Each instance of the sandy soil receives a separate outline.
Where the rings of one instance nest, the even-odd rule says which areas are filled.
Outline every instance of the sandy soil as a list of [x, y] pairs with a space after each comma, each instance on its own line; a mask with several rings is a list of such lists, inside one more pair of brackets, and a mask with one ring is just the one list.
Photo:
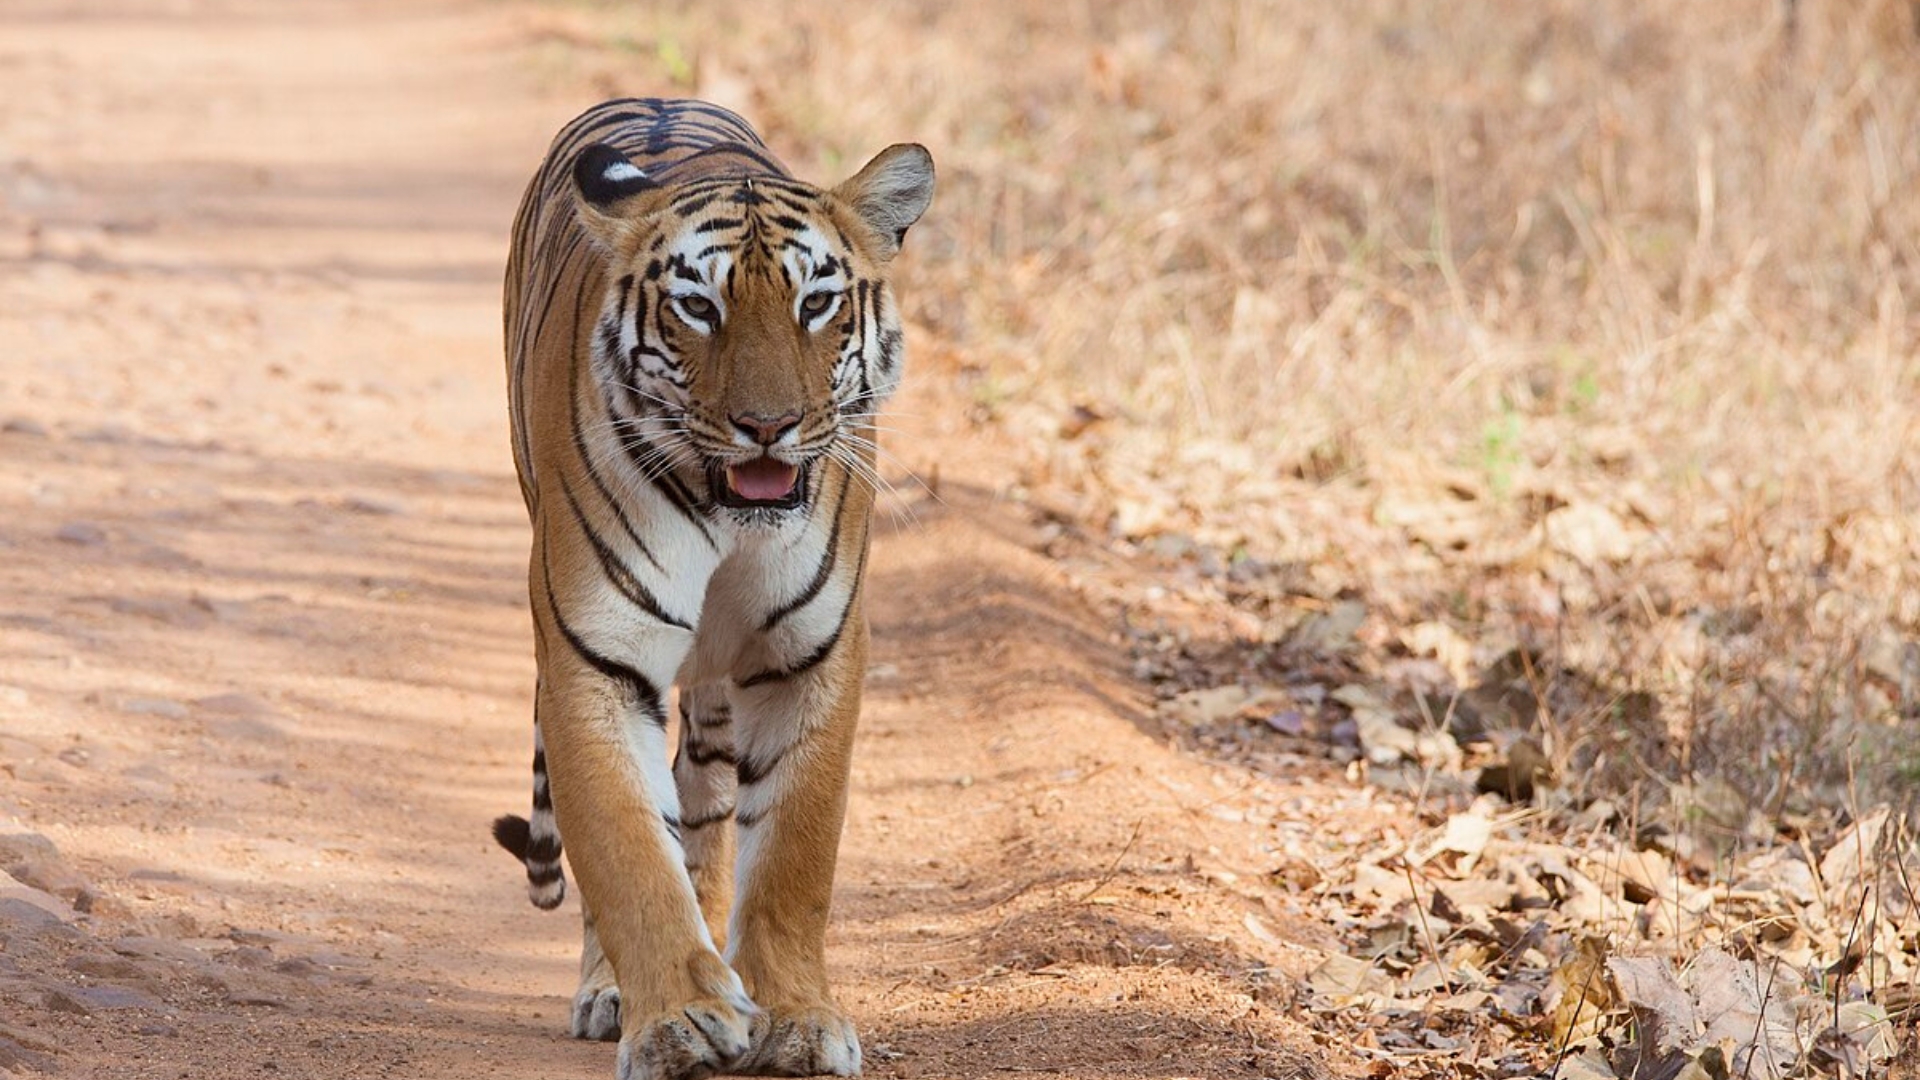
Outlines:
[[[577, 941], [577, 907], [546, 916], [526, 905], [520, 872], [487, 838], [492, 815], [525, 809], [532, 667], [523, 589], [526, 533], [507, 450], [498, 354], [498, 281], [512, 205], [552, 130], [584, 102], [544, 97], [523, 74], [517, 9], [503, 4], [14, 0], [0, 16], [0, 692], [0, 1048], [0, 1076], [147, 1077], [604, 1076], [613, 1050], [562, 1036]], [[897, 498], [872, 564], [876, 653], [837, 900], [832, 962], [877, 1076], [1305, 1076], [1355, 1065], [1288, 1016], [1290, 990], [1320, 932], [1268, 878], [1282, 849], [1313, 842], [1314, 820], [1372, 812], [1364, 791], [1283, 787], [1175, 754], [1154, 735], [1112, 634], [1035, 544], [935, 361], [925, 363], [902, 410], [918, 433], [894, 450], [940, 485]]]

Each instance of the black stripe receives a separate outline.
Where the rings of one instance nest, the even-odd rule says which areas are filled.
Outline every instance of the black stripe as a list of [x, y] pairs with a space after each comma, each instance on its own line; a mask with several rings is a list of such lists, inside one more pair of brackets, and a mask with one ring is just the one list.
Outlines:
[[[710, 529], [699, 513], [698, 501], [679, 478], [669, 471], [654, 475], [652, 482], [687, 520], [696, 526], [710, 547], [717, 551], [719, 547]], [[645, 472], [644, 462], [635, 455], [634, 460], [635, 466]], [[629, 447], [630, 456], [634, 454], [634, 448]]]
[[851, 340], [856, 343], [855, 356], [860, 374], [859, 392], [863, 410], [872, 411], [872, 402], [864, 398], [869, 389], [868, 363], [865, 354], [869, 322], [871, 315], [869, 301], [870, 283], [863, 279], [855, 282], [853, 293], [853, 328], [850, 335]]
[[769, 669], [748, 677], [738, 684], [744, 689], [770, 682], [786, 680], [801, 675], [822, 663], [832, 652], [843, 634], [849, 617], [862, 588], [867, 549], [863, 538], [863, 547], [859, 566], [855, 573], [854, 583], [835, 630], [821, 645], [798, 663], [786, 669]]
[[658, 600], [606, 544], [593, 528], [563, 475], [561, 482], [563, 492], [578, 524], [592, 546], [607, 578], [624, 597], [659, 622], [684, 630], [692, 631], [692, 625], [667, 613]]
[[729, 726], [731, 720], [731, 706], [725, 703], [696, 712], [692, 708], [685, 694], [679, 699], [679, 713], [682, 720], [702, 729], [709, 729]]
[[545, 595], [554, 623], [567, 643], [580, 658], [604, 676], [618, 684], [639, 704], [650, 720], [658, 726], [665, 727], [666, 719], [658, 689], [642, 672], [593, 650], [571, 627], [561, 613], [551, 586], [550, 570], [546, 564], [543, 553], [542, 566]]
[[[749, 757], [741, 757], [736, 768], [736, 782], [743, 786], [751, 786], [760, 782], [776, 768], [785, 754], [784, 750], [772, 760], [764, 763], [759, 762]], [[747, 818], [743, 815], [741, 819], [743, 825], [748, 823]]]
[[[536, 318], [530, 304], [521, 314], [521, 324], [513, 344], [513, 385], [517, 407], [513, 425], [515, 442], [519, 452], [518, 459], [528, 474], [522, 477], [523, 495], [530, 509], [537, 504], [537, 490], [531, 482], [534, 469], [531, 446], [524, 409], [527, 397], [526, 383], [528, 363], [562, 292], [554, 287], [556, 278], [562, 274], [581, 244], [586, 243], [586, 234], [577, 226], [572, 229], [557, 257], [536, 250], [534, 264], [526, 268], [530, 279], [537, 275], [537, 280], [523, 279], [520, 283], [523, 293], [531, 286], [545, 291], [546, 295]], [[579, 295], [575, 294], [574, 316], [576, 324], [575, 350], [577, 351], [577, 325], [580, 313]]]
[[680, 196], [672, 207], [683, 216], [690, 216], [707, 208], [720, 198], [720, 193], [716, 191], [697, 191], [693, 194]]
[[683, 748], [682, 757], [693, 765], [703, 766], [717, 762], [723, 762], [730, 766], [737, 766], [738, 762], [733, 750], [728, 747], [688, 742]]
[[536, 748], [532, 763], [533, 783], [532, 804], [535, 811], [551, 811], [552, 807], [546, 760], [544, 750]]
[[589, 478], [602, 499], [612, 510], [623, 531], [636, 548], [656, 569], [664, 571], [664, 567], [653, 554], [628, 517], [623, 506], [615, 497], [609, 486], [600, 474], [588, 449], [579, 415], [578, 380], [577, 364], [570, 378], [570, 403], [575, 449]]
[[725, 821], [733, 817], [734, 807], [727, 806], [698, 817], [683, 819], [682, 828], [687, 831], [696, 831]]
[[770, 631], [780, 622], [816, 598], [828, 582], [837, 563], [839, 540], [845, 515], [847, 495], [852, 482], [850, 476], [843, 479], [841, 492], [835, 508], [833, 523], [824, 554], [815, 575], [801, 593], [766, 617], [761, 626], [762, 633]]
[[[648, 373], [664, 380], [683, 390], [687, 388], [688, 381], [677, 358], [652, 343], [655, 338], [664, 346], [671, 344], [669, 332], [674, 323], [661, 313], [671, 305], [671, 297], [662, 293], [654, 305], [636, 305], [636, 343], [626, 356], [629, 370], [639, 370], [641, 357], [656, 361], [657, 370], [648, 369]], [[649, 415], [657, 411], [653, 402], [640, 396], [636, 389], [635, 397], [639, 399], [636, 412]]]
[[878, 343], [881, 355], [878, 359], [879, 372], [884, 376], [892, 375], [897, 365], [901, 334], [897, 329], [889, 328], [884, 317], [885, 292], [876, 285], [871, 291], [874, 323], [879, 328]]
[[527, 875], [529, 882], [534, 885], [547, 885], [561, 880], [563, 876], [563, 871], [557, 863], [549, 866], [536, 867], [529, 865]]

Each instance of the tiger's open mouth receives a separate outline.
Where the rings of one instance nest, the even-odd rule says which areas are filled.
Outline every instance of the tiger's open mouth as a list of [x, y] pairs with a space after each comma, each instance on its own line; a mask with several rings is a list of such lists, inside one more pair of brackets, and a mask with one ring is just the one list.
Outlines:
[[745, 509], [754, 508], [787, 509], [796, 508], [804, 502], [806, 486], [806, 467], [794, 465], [766, 456], [745, 462], [726, 466], [715, 464], [709, 467], [709, 485], [717, 503], [725, 507]]

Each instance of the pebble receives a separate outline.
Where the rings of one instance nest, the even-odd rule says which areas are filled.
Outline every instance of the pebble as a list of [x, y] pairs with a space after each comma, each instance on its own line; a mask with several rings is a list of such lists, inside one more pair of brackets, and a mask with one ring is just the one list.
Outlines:
[[188, 709], [184, 704], [170, 699], [154, 697], [131, 697], [122, 700], [121, 705], [122, 710], [129, 713], [158, 716], [170, 719], [184, 719], [188, 714]]
[[118, 424], [108, 424], [80, 432], [74, 437], [81, 442], [111, 445], [130, 444], [137, 440], [137, 435], [131, 428]]
[[86, 522], [72, 522], [61, 526], [54, 535], [60, 541], [81, 546], [96, 546], [106, 542], [107, 533], [98, 525]]
[[205, 954], [187, 945], [167, 939], [145, 936], [127, 936], [108, 943], [109, 947], [121, 955], [136, 958], [164, 960], [182, 964], [199, 964], [206, 960]]
[[116, 613], [144, 618], [163, 624], [178, 626], [188, 629], [201, 629], [213, 623], [213, 615], [206, 607], [189, 600], [165, 597], [151, 598], [129, 597], [116, 597], [109, 601], [108, 607]]
[[92, 906], [94, 891], [88, 882], [56, 856], [51, 858], [31, 857], [7, 866], [7, 874], [23, 885], [57, 896], [73, 905], [77, 910], [86, 911]]
[[221, 960], [239, 967], [258, 970], [271, 966], [274, 958], [269, 950], [256, 946], [242, 945], [231, 949], [220, 955]]
[[45, 1006], [56, 1011], [87, 1015], [100, 1011], [132, 1008], [158, 1010], [164, 1008], [161, 1002], [149, 994], [119, 986], [103, 985], [99, 986], [70, 986], [47, 991], [44, 1000]]
[[283, 739], [286, 735], [270, 721], [280, 715], [269, 703], [255, 696], [238, 693], [228, 693], [195, 700], [193, 704], [202, 715], [200, 719], [209, 734], [224, 740], [269, 742]]
[[235, 716], [266, 717], [277, 715], [272, 706], [259, 697], [243, 693], [233, 692], [194, 699], [193, 705], [203, 711]]
[[0, 883], [0, 928], [13, 927], [32, 930], [49, 931], [61, 928], [73, 917], [72, 909], [56, 896], [24, 885]]
[[31, 858], [58, 858], [57, 848], [50, 839], [40, 834], [28, 832], [0, 833], [0, 870]]
[[90, 911], [96, 895], [90, 883], [66, 864], [51, 841], [38, 833], [19, 832], [0, 835], [0, 869], [15, 881], [31, 889], [55, 896], [82, 912]]
[[10, 1070], [16, 1067], [39, 1073], [51, 1073], [57, 1068], [53, 1058], [28, 1047], [12, 1038], [0, 1034], [0, 1076], [11, 1076]]
[[399, 503], [362, 495], [353, 495], [342, 501], [342, 508], [350, 512], [375, 516], [396, 516], [404, 513], [404, 507]]
[[304, 978], [308, 978], [321, 974], [323, 969], [312, 961], [303, 957], [291, 957], [273, 964], [273, 970], [281, 974]]
[[138, 979], [143, 973], [140, 966], [121, 956], [98, 954], [73, 956], [64, 964], [68, 969], [80, 974], [103, 979]]

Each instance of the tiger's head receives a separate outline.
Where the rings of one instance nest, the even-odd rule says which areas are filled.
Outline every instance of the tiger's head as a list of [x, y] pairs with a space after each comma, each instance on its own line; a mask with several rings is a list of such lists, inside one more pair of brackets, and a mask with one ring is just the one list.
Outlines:
[[576, 158], [574, 177], [579, 220], [608, 259], [608, 286], [596, 326], [592, 364], [623, 444], [651, 452], [642, 468], [692, 468], [705, 472], [714, 504], [737, 511], [741, 520], [763, 520], [805, 507], [810, 469], [829, 458], [859, 472], [872, 417], [899, 382], [904, 355], [899, 319], [888, 285], [887, 266], [932, 199], [935, 171], [928, 151], [915, 144], [893, 145], [840, 185], [825, 190], [780, 176], [726, 176], [679, 181], [650, 177], [612, 146], [595, 143]]

